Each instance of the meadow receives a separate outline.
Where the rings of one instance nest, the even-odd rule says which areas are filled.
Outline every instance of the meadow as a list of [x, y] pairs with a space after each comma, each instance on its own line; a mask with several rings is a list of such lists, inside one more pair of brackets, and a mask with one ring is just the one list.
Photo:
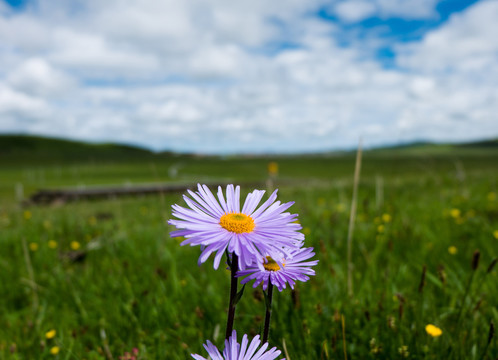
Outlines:
[[[223, 266], [215, 271], [210, 260], [198, 268], [199, 247], [179, 247], [179, 240], [170, 238], [171, 204], [185, 205], [181, 193], [56, 204], [49, 206], [21, 205], [20, 200], [39, 188], [80, 187], [108, 184], [129, 185], [146, 183], [261, 182], [264, 189], [269, 161], [278, 163], [278, 174], [272, 186], [279, 188], [279, 201], [296, 201], [289, 211], [299, 214], [307, 247], [314, 247], [319, 264], [315, 268], [316, 276], [292, 290], [275, 291], [270, 344], [286, 352], [287, 359], [498, 359], [498, 341], [495, 329], [498, 324], [498, 265], [498, 146], [434, 146], [426, 145], [364, 152], [353, 241], [353, 293], [348, 295], [346, 254], [355, 158], [354, 152], [301, 156], [247, 157], [208, 157], [148, 153], [126, 148], [84, 148], [72, 153], [64, 148], [75, 144], [52, 144], [54, 148], [41, 152], [40, 147], [2, 148], [0, 154], [0, 359], [119, 359], [138, 348], [138, 359], [188, 359], [191, 352], [206, 355], [202, 345], [208, 339], [221, 346], [224, 338], [230, 274]], [[265, 306], [262, 290], [248, 285], [237, 307], [235, 327], [239, 333], [254, 335], [262, 331]], [[425, 331], [429, 323], [443, 331], [439, 337]], [[242, 186], [244, 195], [254, 189]]]

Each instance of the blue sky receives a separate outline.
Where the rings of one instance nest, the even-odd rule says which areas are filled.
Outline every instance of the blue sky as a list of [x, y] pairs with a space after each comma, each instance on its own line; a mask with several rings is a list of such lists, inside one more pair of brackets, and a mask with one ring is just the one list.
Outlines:
[[498, 33], [498, 1], [424, 0], [331, 0], [241, 1], [229, 3], [222, 0], [202, 1], [100, 0], [0, 0], [0, 132], [37, 134], [93, 141], [112, 141], [136, 144], [157, 150], [211, 153], [313, 152], [355, 147], [361, 137], [368, 147], [422, 140], [437, 141], [467, 141], [498, 136], [498, 94], [495, 89], [498, 82], [498, 41], [493, 34]]

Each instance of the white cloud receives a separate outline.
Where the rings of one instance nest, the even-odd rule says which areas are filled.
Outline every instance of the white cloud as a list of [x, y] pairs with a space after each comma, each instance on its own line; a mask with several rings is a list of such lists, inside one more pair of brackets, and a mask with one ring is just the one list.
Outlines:
[[43, 96], [48, 95], [56, 95], [68, 91], [74, 86], [76, 85], [74, 80], [68, 75], [55, 69], [42, 58], [29, 58], [10, 73], [6, 79], [8, 84], [14, 88], [27, 94]]
[[417, 19], [421, 19], [436, 18], [438, 15], [436, 11], [436, 5], [438, 0], [353, 0], [344, 0], [333, 4], [329, 7], [330, 11], [338, 16], [342, 21], [349, 22], [358, 22], [371, 17], [378, 17], [384, 19], [392, 18]]
[[155, 71], [159, 66], [159, 60], [153, 55], [128, 49], [124, 46], [121, 47], [117, 44], [111, 44], [107, 42], [103, 36], [86, 34], [69, 30], [57, 30], [54, 34], [54, 47], [51, 49], [52, 53], [49, 58], [54, 64], [86, 74], [93, 76], [98, 76], [105, 77], [109, 75], [114, 76], [120, 76], [133, 77], [138, 74], [149, 73]]
[[379, 15], [381, 18], [398, 17], [408, 19], [421, 19], [437, 17], [436, 9], [436, 5], [440, 0], [375, 0], [379, 9]]
[[[498, 111], [498, 93], [495, 89], [498, 82], [496, 28], [496, 1], [479, 2], [429, 33], [419, 41], [396, 47], [400, 68], [386, 69], [378, 62], [365, 56], [365, 48], [377, 46], [375, 37], [346, 47], [336, 44], [341, 30], [338, 25], [311, 15], [325, 4], [320, 1], [245, 1], [228, 3], [224, 1], [143, 1], [135, 3], [122, 0], [69, 2], [62, 0], [39, 0], [38, 6], [19, 13], [9, 13], [0, 5], [0, 34], [14, 34], [1, 39], [0, 52], [0, 131], [25, 131], [83, 139], [139, 143], [157, 149], [218, 152], [311, 151], [355, 146], [362, 135], [367, 146], [426, 138], [437, 140], [457, 140], [498, 134], [498, 127], [493, 117]], [[355, 0], [353, 2], [328, 4], [347, 21], [358, 21], [373, 14], [384, 17], [401, 16], [409, 19], [434, 17], [435, 0], [417, 1], [378, 0], [369, 3]], [[286, 49], [278, 48], [283, 43], [293, 45]]]
[[337, 4], [334, 9], [336, 14], [343, 20], [349, 22], [356, 22], [370, 17], [376, 13], [376, 4], [370, 1], [356, 0], [350, 1], [344, 1]]
[[399, 46], [400, 58], [400, 65], [421, 71], [481, 71], [483, 67], [496, 67], [496, 54], [498, 50], [498, 38], [494, 35], [498, 33], [498, 1], [482, 1], [471, 7], [465, 12], [453, 15], [443, 26], [430, 33], [420, 42]]

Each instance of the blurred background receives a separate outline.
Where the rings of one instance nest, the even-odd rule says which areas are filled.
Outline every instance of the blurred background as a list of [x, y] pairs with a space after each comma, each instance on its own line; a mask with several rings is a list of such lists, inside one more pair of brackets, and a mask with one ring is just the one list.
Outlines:
[[[209, 260], [197, 267], [199, 248], [183, 247], [169, 236], [172, 203], [186, 206], [181, 194], [199, 182], [208, 184], [212, 190], [230, 183], [242, 185], [242, 196], [256, 188], [272, 191], [277, 187], [280, 202], [296, 201], [289, 211], [299, 214], [306, 246], [316, 249], [316, 277], [275, 295], [270, 344], [284, 350], [287, 359], [397, 358], [426, 359], [495, 359], [498, 355], [496, 298], [498, 243], [498, 36], [498, 0], [244, 1], [0, 0], [0, 314], [0, 359], [188, 359], [191, 353], [205, 354], [202, 344], [208, 339], [222, 348], [230, 275], [222, 266], [215, 272]], [[235, 329], [253, 336], [261, 332], [265, 300], [261, 289], [247, 287], [236, 312]], [[347, 264], [347, 238], [351, 238], [352, 264]]]

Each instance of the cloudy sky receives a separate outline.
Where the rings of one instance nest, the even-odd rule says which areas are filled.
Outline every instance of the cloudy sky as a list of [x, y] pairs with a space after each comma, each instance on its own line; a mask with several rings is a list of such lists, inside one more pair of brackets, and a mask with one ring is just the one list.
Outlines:
[[153, 149], [211, 153], [308, 152], [355, 147], [361, 137], [366, 146], [402, 143], [419, 140], [442, 141], [467, 141], [498, 136], [498, 0], [284, 0], [181, 0], [0, 0], [0, 133], [28, 133], [95, 141], [109, 141], [136, 144]]

